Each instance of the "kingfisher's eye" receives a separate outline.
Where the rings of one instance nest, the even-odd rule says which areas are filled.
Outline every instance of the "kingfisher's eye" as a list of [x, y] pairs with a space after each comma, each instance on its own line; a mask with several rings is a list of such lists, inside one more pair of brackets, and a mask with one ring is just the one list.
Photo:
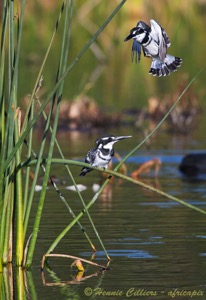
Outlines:
[[138, 28], [137, 30], [138, 34], [144, 33], [144, 30], [142, 28]]

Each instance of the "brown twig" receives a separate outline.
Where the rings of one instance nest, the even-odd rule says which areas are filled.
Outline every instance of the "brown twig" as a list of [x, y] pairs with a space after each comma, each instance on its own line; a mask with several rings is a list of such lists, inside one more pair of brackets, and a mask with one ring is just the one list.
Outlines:
[[152, 159], [146, 162], [141, 165], [140, 166], [139, 168], [131, 173], [131, 177], [134, 179], [138, 178], [140, 175], [140, 174], [144, 173], [149, 172], [152, 167], [154, 166], [155, 168], [155, 176], [157, 176], [160, 168], [161, 162], [159, 158], [156, 158]]
[[75, 260], [79, 260], [88, 264], [90, 264], [94, 266], [98, 267], [104, 270], [107, 270], [108, 268], [106, 266], [100, 265], [91, 261], [81, 258], [74, 256], [63, 254], [45, 254], [42, 259], [41, 269], [43, 270], [44, 268], [45, 263], [45, 259], [48, 257], [60, 257], [69, 258]]

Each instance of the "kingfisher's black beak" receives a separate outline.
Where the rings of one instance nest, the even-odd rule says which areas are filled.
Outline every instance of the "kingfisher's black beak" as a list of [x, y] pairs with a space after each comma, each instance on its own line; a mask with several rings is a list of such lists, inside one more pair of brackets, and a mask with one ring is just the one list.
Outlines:
[[133, 136], [118, 136], [120, 137], [116, 137], [115, 140], [118, 141], [132, 137]]
[[131, 33], [124, 39], [124, 43], [125, 42], [129, 40], [135, 36], [133, 35], [135, 34]]

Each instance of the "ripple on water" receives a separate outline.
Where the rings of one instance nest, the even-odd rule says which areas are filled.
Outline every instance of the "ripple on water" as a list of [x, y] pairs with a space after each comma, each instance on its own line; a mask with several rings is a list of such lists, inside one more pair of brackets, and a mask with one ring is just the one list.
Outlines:
[[[119, 257], [136, 258], [141, 259], [156, 258], [156, 256], [152, 255], [146, 251], [141, 250], [129, 249], [111, 249], [107, 251], [109, 256], [112, 257]], [[100, 259], [105, 258], [105, 254], [104, 251], [97, 251], [95, 254], [95, 258], [98, 259]], [[89, 252], [84, 252], [80, 254], [83, 256], [87, 256], [87, 257], [91, 256], [91, 253]]]

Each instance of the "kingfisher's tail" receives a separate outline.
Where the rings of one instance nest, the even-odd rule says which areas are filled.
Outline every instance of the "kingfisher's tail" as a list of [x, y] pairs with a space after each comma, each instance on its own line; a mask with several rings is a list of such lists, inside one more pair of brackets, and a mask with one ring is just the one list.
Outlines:
[[80, 176], [84, 176], [89, 172], [93, 170], [88, 168], [84, 168], [80, 171], [82, 172], [78, 175]]
[[164, 61], [159, 60], [157, 59], [153, 59], [149, 73], [150, 74], [154, 76], [164, 76], [168, 75], [173, 72], [177, 70], [178, 66], [179, 68], [182, 62], [182, 59], [178, 57], [175, 57], [171, 55], [167, 54], [164, 60]]

